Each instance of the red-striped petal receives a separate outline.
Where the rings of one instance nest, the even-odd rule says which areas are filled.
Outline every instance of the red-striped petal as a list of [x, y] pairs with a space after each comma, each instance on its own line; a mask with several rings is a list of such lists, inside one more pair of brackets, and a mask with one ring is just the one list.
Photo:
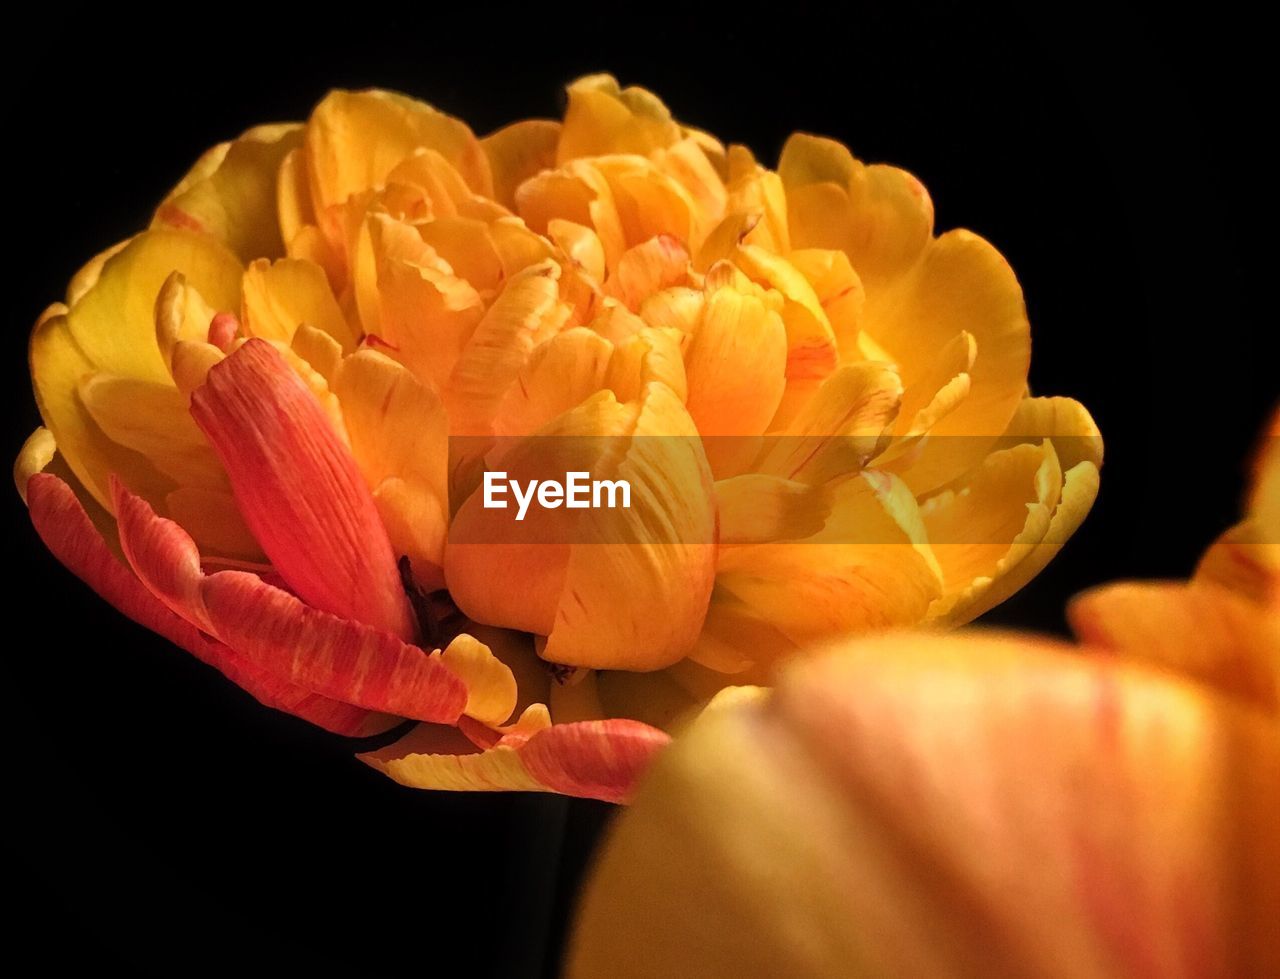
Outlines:
[[246, 658], [318, 693], [369, 708], [424, 721], [455, 724], [467, 705], [466, 685], [443, 664], [439, 653], [427, 653], [386, 632], [308, 606], [294, 596], [268, 584], [256, 575], [238, 571], [222, 571], [204, 578], [201, 593], [210, 623], [216, 635]]
[[352, 619], [410, 640], [415, 632], [412, 611], [399, 579], [394, 553], [372, 497], [348, 448], [335, 432], [322, 406], [272, 345], [253, 338], [209, 371], [207, 383], [193, 393], [190, 410], [228, 471], [234, 495], [245, 521], [280, 575], [309, 604], [344, 619]]
[[104, 599], [134, 621], [174, 642], [236, 683], [265, 705], [289, 713], [339, 734], [361, 736], [387, 730], [396, 720], [321, 696], [284, 681], [240, 657], [229, 647], [202, 634], [198, 629], [169, 609], [113, 555], [68, 484], [50, 473], [34, 474], [27, 487], [30, 516], [38, 534], [53, 555]]

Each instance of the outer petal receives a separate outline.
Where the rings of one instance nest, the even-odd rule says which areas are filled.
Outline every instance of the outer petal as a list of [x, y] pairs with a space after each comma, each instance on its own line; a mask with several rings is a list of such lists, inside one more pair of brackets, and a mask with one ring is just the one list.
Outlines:
[[547, 791], [614, 802], [626, 802], [651, 759], [669, 740], [666, 734], [639, 722], [619, 719], [551, 725], [544, 706], [536, 705], [525, 712], [519, 723], [488, 749], [478, 749], [453, 729], [421, 725], [399, 742], [360, 758], [402, 784], [427, 789]]
[[710, 713], [660, 758], [630, 811], [621, 816], [586, 889], [566, 971], [569, 977], [929, 976], [946, 975], [1232, 976], [1274, 974], [1280, 967], [1280, 845], [1272, 826], [1280, 797], [1280, 746], [1271, 723], [1239, 705], [1142, 669], [989, 638], [902, 637], [868, 640], [795, 668], [764, 707], [746, 703]]
[[32, 521], [45, 544], [56, 557], [103, 598], [134, 621], [174, 642], [236, 683], [265, 705], [290, 713], [337, 733], [361, 736], [389, 729], [397, 720], [310, 692], [248, 661], [220, 642], [209, 639], [182, 617], [167, 609], [111, 552], [68, 485], [56, 476], [41, 472], [31, 477], [27, 487]]
[[1111, 650], [1135, 660], [1169, 668], [1275, 713], [1280, 705], [1280, 617], [1267, 615], [1245, 599], [1212, 585], [1171, 583], [1121, 583], [1100, 587], [1075, 598], [1070, 607], [1070, 621], [1081, 641], [1091, 646]]
[[202, 160], [158, 208], [152, 225], [163, 225], [205, 232], [225, 243], [244, 263], [259, 257], [276, 257], [282, 254], [281, 223], [277, 215], [277, 175], [284, 157], [302, 142], [302, 127], [299, 123], [257, 127], [223, 147], [216, 166], [210, 166], [212, 159]]
[[[822, 531], [803, 540], [725, 547], [719, 556], [712, 618], [721, 635], [757, 636], [743, 647], [747, 657], [765, 664], [795, 648], [837, 635], [854, 634], [919, 622], [939, 592], [939, 572], [925, 541], [924, 528], [913, 497], [900, 480], [869, 471], [841, 485], [833, 492]], [[767, 638], [770, 629], [787, 640], [786, 646]], [[764, 632], [746, 628], [754, 621]]]
[[413, 616], [401, 585], [394, 554], [372, 498], [349, 451], [335, 433], [324, 409], [269, 343], [251, 339], [209, 372], [206, 384], [192, 395], [191, 412], [222, 460], [246, 522], [279, 573], [309, 603], [341, 617], [356, 619], [408, 639], [414, 633]]
[[305, 143], [312, 193], [319, 212], [346, 201], [354, 194], [380, 186], [395, 166], [419, 148], [436, 149], [457, 169], [474, 192], [488, 196], [492, 188], [487, 159], [477, 139], [466, 125], [426, 104], [395, 93], [377, 90], [353, 92], [332, 91], [316, 106], [307, 125]]
[[157, 345], [154, 306], [162, 285], [174, 270], [181, 271], [215, 308], [238, 308], [240, 267], [233, 255], [211, 237], [167, 228], [144, 232], [105, 260], [92, 284], [85, 289], [69, 312], [42, 317], [31, 336], [30, 359], [34, 389], [42, 417], [77, 478], [103, 506], [109, 505], [108, 473], [119, 473], [134, 489], [156, 500], [173, 486], [142, 455], [108, 440], [82, 403], [79, 390], [82, 378], [96, 370], [164, 385], [171, 384], [170, 370]]
[[785, 186], [792, 245], [798, 248], [816, 247], [843, 249], [870, 291], [876, 283], [889, 279], [911, 267], [929, 242], [933, 226], [933, 205], [920, 181], [907, 172], [891, 166], [861, 164], [842, 145], [831, 140], [797, 132], [785, 143], [777, 170]]
[[944, 574], [944, 595], [931, 612], [931, 616], [957, 616], [961, 622], [991, 583], [1009, 572], [1030, 556], [1045, 537], [1061, 496], [1064, 479], [1051, 443], [1036, 446], [1025, 444], [990, 455], [963, 483], [927, 501], [922, 507], [928, 538]]
[[918, 494], [927, 492], [953, 479], [981, 460], [1006, 430], [1025, 392], [1030, 356], [1030, 332], [1021, 290], [1010, 266], [993, 246], [968, 231], [951, 231], [931, 243], [913, 269], [875, 289], [868, 284], [862, 331], [888, 352], [901, 371], [904, 388], [909, 389], [930, 370], [932, 356], [960, 334], [970, 334], [976, 345], [976, 358], [969, 373], [970, 385], [967, 397], [933, 425], [928, 446], [904, 477]]

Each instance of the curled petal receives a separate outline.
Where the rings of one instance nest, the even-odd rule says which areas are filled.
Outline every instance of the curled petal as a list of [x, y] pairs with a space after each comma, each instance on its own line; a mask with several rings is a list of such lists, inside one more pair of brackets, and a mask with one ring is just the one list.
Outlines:
[[635, 721], [619, 719], [550, 725], [545, 706], [535, 705], [527, 710], [518, 723], [488, 748], [480, 749], [452, 729], [423, 724], [392, 746], [360, 757], [401, 784], [419, 788], [443, 788], [461, 790], [547, 791], [614, 802], [626, 802], [651, 759], [670, 740], [663, 732]]
[[638, 87], [621, 88], [612, 76], [605, 74], [582, 77], [568, 86], [568, 104], [556, 156], [558, 164], [581, 157], [631, 153], [644, 155], [677, 142], [681, 135], [679, 127], [672, 119], [669, 110], [653, 93]]
[[200, 592], [214, 633], [244, 657], [295, 684], [326, 696], [371, 709], [425, 721], [454, 724], [467, 708], [467, 686], [443, 663], [439, 653], [429, 654], [389, 633], [306, 606], [298, 599], [246, 572], [222, 571], [204, 578]]
[[318, 212], [347, 201], [352, 195], [380, 185], [395, 167], [419, 148], [435, 149], [456, 168], [474, 192], [488, 195], [492, 189], [488, 163], [479, 142], [465, 124], [417, 100], [391, 92], [376, 90], [354, 92], [338, 90], [330, 93], [316, 106], [306, 127], [305, 146], [312, 193]]
[[170, 610], [113, 555], [70, 487], [55, 475], [40, 472], [28, 482], [28, 499], [32, 521], [49, 550], [99, 595], [134, 621], [172, 641], [229, 678], [265, 705], [297, 716], [336, 733], [363, 736], [390, 729], [399, 720], [319, 695], [249, 661], [224, 644], [208, 638], [186, 619]]
[[192, 395], [191, 412], [227, 469], [235, 497], [248, 525], [279, 573], [309, 603], [341, 617], [355, 619], [408, 639], [414, 633], [413, 617], [396, 568], [396, 559], [375, 503], [351, 454], [335, 432], [325, 410], [275, 349], [262, 340], [249, 340], [227, 359], [210, 370], [206, 384]]
[[243, 261], [265, 256], [274, 257], [283, 253], [284, 245], [281, 236], [282, 221], [277, 218], [277, 174], [285, 157], [301, 144], [303, 128], [295, 123], [253, 128], [236, 140], [210, 151], [170, 194], [157, 210], [153, 224], [203, 231], [225, 243]]

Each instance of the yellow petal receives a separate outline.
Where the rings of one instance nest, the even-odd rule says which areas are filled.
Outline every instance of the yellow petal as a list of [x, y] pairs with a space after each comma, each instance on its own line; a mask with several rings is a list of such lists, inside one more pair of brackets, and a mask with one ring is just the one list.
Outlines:
[[[853, 634], [921, 621], [940, 591], [937, 568], [926, 544], [924, 527], [913, 496], [900, 480], [868, 471], [836, 487], [830, 495], [830, 509], [820, 533], [797, 541], [723, 547], [719, 557], [716, 584], [717, 599], [735, 599], [743, 613], [780, 631], [793, 645], [803, 646], [834, 635]], [[762, 663], [790, 649], [750, 649], [751, 658]]]
[[622, 89], [612, 75], [598, 74], [578, 79], [567, 87], [568, 102], [556, 157], [559, 164], [581, 157], [628, 153], [644, 155], [677, 142], [681, 136], [680, 128], [672, 119], [669, 111], [657, 97], [643, 88], [633, 87]]
[[469, 692], [465, 714], [486, 723], [503, 724], [508, 720], [516, 705], [517, 697], [516, 679], [511, 669], [493, 654], [488, 647], [469, 635], [463, 634], [458, 636], [443, 650], [442, 661], [449, 670], [464, 681]]
[[509, 281], [477, 325], [451, 372], [444, 391], [453, 433], [457, 435], [486, 435], [490, 433], [492, 420], [509, 385], [515, 382], [520, 370], [536, 345], [560, 330], [569, 310], [559, 299], [557, 285], [561, 270], [553, 263], [547, 262], [528, 268]]
[[582, 402], [605, 386], [605, 379], [614, 350], [613, 345], [594, 331], [579, 326], [558, 334], [536, 347], [520, 370], [516, 383], [509, 387], [495, 415], [494, 432], [501, 436], [529, 434]]
[[864, 164], [854, 159], [847, 149], [833, 140], [797, 133], [785, 143], [777, 169], [786, 189], [789, 225], [794, 248], [836, 248], [845, 251], [870, 292], [877, 284], [902, 273], [915, 263], [932, 236], [933, 207], [925, 188], [914, 176], [896, 167]]
[[480, 141], [487, 156], [493, 176], [494, 199], [511, 209], [515, 206], [515, 189], [525, 180], [543, 170], [553, 168], [561, 130], [560, 122], [534, 119], [517, 122], [500, 129]]
[[203, 231], [222, 241], [244, 262], [260, 257], [278, 257], [284, 249], [278, 217], [277, 175], [283, 159], [302, 143], [302, 127], [298, 123], [256, 127], [228, 145], [216, 167], [209, 171], [205, 160], [176, 188], [157, 210], [153, 224]]
[[44, 470], [52, 460], [57, 449], [55, 441], [49, 430], [43, 427], [38, 427], [28, 436], [20, 450], [14, 465], [14, 480], [20, 496], [25, 504], [27, 485], [32, 476]]
[[302, 259], [282, 258], [273, 263], [260, 259], [249, 264], [243, 278], [243, 327], [247, 335], [290, 344], [298, 327], [305, 324], [329, 334], [347, 351], [354, 350], [360, 336], [348, 323], [331, 289], [324, 271], [318, 265]]
[[144, 455], [156, 468], [179, 484], [216, 489], [228, 489], [225, 472], [209, 444], [189, 414], [186, 397], [173, 385], [139, 380], [98, 371], [83, 376], [78, 391], [81, 402], [103, 434], [117, 444]]
[[931, 615], [954, 615], [958, 606], [968, 607], [979, 593], [1030, 555], [1046, 535], [1064, 485], [1061, 469], [1051, 443], [1039, 445], [1024, 444], [990, 455], [964, 482], [930, 499], [922, 507], [928, 538], [944, 575], [944, 595]]
[[[372, 301], [378, 310], [378, 335], [392, 355], [421, 378], [440, 389], [445, 386], [465, 346], [484, 314], [483, 302], [474, 288], [435, 260], [434, 254], [413, 229], [384, 217], [369, 222], [376, 272], [372, 287]], [[418, 255], [410, 255], [408, 238], [417, 243]]]
[[316, 107], [307, 123], [305, 141], [311, 188], [318, 211], [324, 211], [332, 205], [345, 203], [352, 195], [382, 185], [389, 172], [419, 148], [435, 149], [454, 166], [475, 193], [490, 195], [492, 188], [487, 159], [479, 142], [464, 123], [414, 99], [391, 92], [376, 90], [354, 92], [337, 90], [329, 93]]
[[438, 583], [448, 519], [448, 421], [438, 395], [398, 363], [372, 350], [363, 350], [346, 358], [338, 369], [333, 390], [339, 401], [352, 453], [371, 492], [395, 554], [409, 557], [412, 569], [421, 582]]
[[67, 328], [73, 341], [92, 364], [111, 373], [164, 383], [170, 378], [156, 341], [154, 314], [157, 297], [166, 279], [177, 270], [213, 309], [233, 311], [239, 308], [241, 266], [227, 248], [209, 236], [168, 228], [156, 228], [140, 234], [104, 263], [98, 280], [67, 313]]
[[922, 382], [924, 387], [939, 351], [960, 334], [970, 334], [977, 349], [967, 397], [932, 425], [931, 437], [919, 460], [903, 475], [918, 493], [925, 493], [956, 477], [980, 461], [1009, 425], [1025, 392], [1030, 353], [1030, 335], [1021, 290], [1008, 264], [991, 245], [969, 232], [953, 231], [932, 242], [916, 265], [908, 272], [876, 289], [869, 284], [862, 329], [899, 365], [905, 391]]
[[752, 467], [755, 471], [813, 484], [858, 471], [875, 452], [884, 433], [896, 415], [902, 392], [897, 372], [885, 364], [865, 362], [841, 368], [824, 380], [810, 400], [785, 427], [766, 438], [763, 452]]

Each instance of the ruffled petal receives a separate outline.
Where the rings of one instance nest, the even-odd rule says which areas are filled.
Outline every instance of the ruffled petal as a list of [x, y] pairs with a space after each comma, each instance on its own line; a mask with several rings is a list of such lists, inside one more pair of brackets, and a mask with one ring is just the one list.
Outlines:
[[650, 383], [635, 402], [621, 403], [603, 391], [530, 438], [503, 445], [501, 457], [488, 459], [485, 467], [525, 484], [531, 479], [563, 480], [568, 472], [590, 472], [592, 479], [627, 481], [631, 506], [581, 509], [534, 507], [518, 522], [515, 509], [484, 508], [482, 491], [473, 493], [457, 511], [446, 552], [446, 579], [453, 598], [468, 617], [548, 637], [542, 656], [565, 665], [654, 670], [680, 659], [692, 647], [702, 623], [714, 571], [714, 503], [709, 472], [696, 433], [682, 405], [664, 384]]

